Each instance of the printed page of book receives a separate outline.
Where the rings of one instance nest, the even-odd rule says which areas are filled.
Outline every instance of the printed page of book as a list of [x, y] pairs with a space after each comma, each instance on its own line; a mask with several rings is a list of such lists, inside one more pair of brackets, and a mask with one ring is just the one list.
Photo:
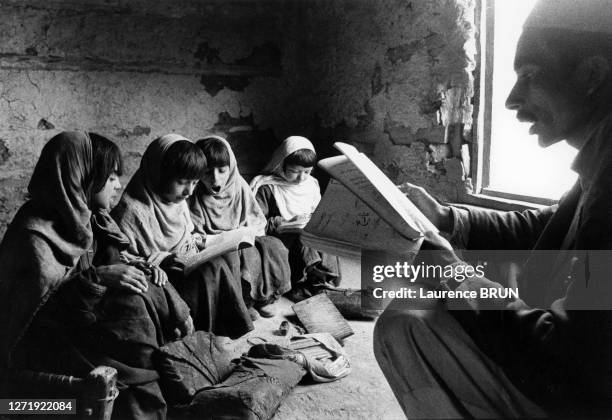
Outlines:
[[[357, 168], [361, 173], [369, 182], [370, 186], [364, 189], [364, 193], [368, 193], [372, 188], [376, 190], [385, 198], [385, 202], [389, 204], [410, 226], [420, 233], [432, 231], [438, 231], [428, 218], [414, 205], [384, 173], [381, 169], [364, 154], [360, 152], [353, 146], [349, 144], [340, 142], [335, 142], [334, 147], [344, 154]], [[386, 214], [380, 213], [381, 217], [386, 218]], [[367, 197], [360, 197], [367, 202]], [[364, 181], [359, 181], [359, 185]], [[397, 227], [392, 223], [393, 227]]]
[[[324, 159], [317, 164], [334, 178], [341, 182], [376, 212], [379, 216], [385, 220], [407, 239], [415, 239], [423, 236], [417, 224], [412, 221], [404, 206], [399, 206], [393, 207], [386, 196], [373, 184], [369, 180], [358, 167], [345, 156], [341, 155]], [[387, 195], [392, 196], [388, 192]]]
[[406, 253], [418, 251], [421, 241], [408, 239], [400, 233], [378, 215], [375, 211], [339, 182], [331, 180], [323, 197], [305, 229], [305, 233], [324, 239], [334, 240], [336, 246], [341, 247], [345, 244], [362, 249], [368, 249], [383, 250], [395, 253]]
[[303, 230], [301, 239], [304, 244], [317, 250], [323, 252], [340, 257], [345, 257], [354, 260], [360, 260], [362, 251], [360, 247], [348, 242], [336, 240], [328, 237], [319, 236]]
[[184, 271], [187, 275], [201, 264], [226, 253], [232, 251], [254, 244], [255, 236], [254, 232], [251, 228], [245, 227], [233, 230], [224, 232], [220, 234], [211, 236], [209, 241], [207, 237], [206, 247], [203, 250], [192, 256], [187, 258]]

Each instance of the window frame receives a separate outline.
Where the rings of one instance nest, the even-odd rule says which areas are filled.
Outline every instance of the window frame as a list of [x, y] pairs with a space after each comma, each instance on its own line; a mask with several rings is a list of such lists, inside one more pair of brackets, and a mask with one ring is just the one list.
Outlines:
[[478, 0], [475, 15], [475, 22], [477, 29], [477, 58], [478, 62], [474, 76], [475, 85], [474, 112], [473, 118], [476, 123], [476, 135], [472, 150], [472, 157], [473, 163], [470, 174], [474, 183], [474, 192], [469, 194], [468, 201], [472, 204], [491, 206], [502, 209], [525, 208], [538, 208], [558, 203], [558, 200], [535, 196], [500, 191], [490, 188], [490, 166], [492, 119], [492, 97], [494, 62], [494, 48], [495, 0]]

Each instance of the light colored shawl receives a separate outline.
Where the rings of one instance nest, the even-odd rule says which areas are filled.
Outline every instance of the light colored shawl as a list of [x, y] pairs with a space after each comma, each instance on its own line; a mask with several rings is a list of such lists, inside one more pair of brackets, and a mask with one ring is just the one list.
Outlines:
[[309, 175], [305, 181], [299, 184], [291, 183], [285, 180], [282, 174], [284, 161], [288, 156], [297, 151], [303, 149], [315, 151], [313, 144], [306, 137], [292, 136], [285, 139], [282, 143], [275, 151], [271, 159], [264, 169], [264, 175], [259, 175], [252, 180], [251, 185], [254, 194], [256, 194], [259, 188], [265, 185], [271, 185], [272, 191], [281, 216], [284, 220], [290, 220], [296, 216], [313, 213], [321, 199], [320, 188], [317, 180], [313, 177]]
[[230, 159], [228, 180], [217, 194], [208, 190], [203, 182], [198, 183], [194, 193], [189, 200], [192, 218], [197, 231], [208, 234], [217, 234], [242, 227], [252, 228], [257, 236], [263, 236], [265, 231], [266, 219], [255, 198], [248, 184], [239, 173], [235, 156], [230, 145], [224, 138], [217, 136], [209, 136], [199, 141], [214, 138], [223, 143], [227, 149]]
[[161, 168], [164, 156], [172, 144], [180, 140], [192, 141], [177, 134], [169, 134], [154, 140], [147, 148], [141, 160], [140, 166], [128, 184], [118, 204], [112, 212], [113, 217], [130, 241], [129, 253], [146, 258], [150, 263], [158, 265], [164, 258], [173, 253], [180, 255], [190, 255], [198, 251], [192, 234], [193, 226], [186, 201], [178, 203], [167, 203], [158, 195], [163, 183], [160, 177]]
[[0, 371], [10, 363], [10, 354], [27, 329], [38, 310], [68, 277], [81, 256], [92, 247], [93, 237], [90, 221], [91, 213], [88, 206], [92, 169], [92, 145], [89, 136], [82, 132], [63, 132], [50, 139], [42, 150], [28, 186], [29, 199], [17, 212], [0, 245]]

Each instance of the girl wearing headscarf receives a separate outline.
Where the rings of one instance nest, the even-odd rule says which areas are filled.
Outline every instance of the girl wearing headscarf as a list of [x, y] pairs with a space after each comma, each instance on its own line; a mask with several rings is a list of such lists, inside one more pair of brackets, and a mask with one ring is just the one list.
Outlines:
[[[112, 366], [118, 370], [120, 395], [116, 401], [114, 412], [117, 416], [137, 418], [164, 418], [166, 406], [157, 382], [158, 376], [151, 363], [151, 354], [155, 348], [188, 331], [191, 325], [188, 308], [171, 286], [164, 286], [160, 274], [138, 264], [128, 265], [122, 254], [128, 243], [108, 214], [112, 197], [120, 186], [118, 178], [122, 168], [119, 150], [110, 140], [92, 133], [64, 132], [51, 139], [44, 147], [28, 187], [30, 198], [17, 213], [0, 246], [0, 270], [3, 274], [0, 284], [0, 331], [2, 350], [2, 377], [10, 378], [10, 371], [24, 369], [85, 377], [96, 365]], [[9, 390], [19, 397], [36, 390], [12, 387], [9, 380]], [[158, 285], [149, 287], [149, 280]]]
[[240, 336], [253, 329], [248, 309], [243, 301], [241, 285], [223, 257], [217, 257], [201, 265], [186, 276], [183, 272], [186, 258], [193, 255], [203, 248], [206, 240], [205, 234], [195, 233], [186, 200], [192, 193], [206, 166], [206, 160], [200, 149], [190, 140], [176, 134], [169, 134], [154, 140], [145, 151], [138, 169], [130, 181], [112, 215], [128, 238], [129, 244], [128, 252], [146, 259], [149, 264], [164, 269], [173, 284], [191, 309], [195, 328], [234, 338]]
[[205, 234], [210, 238], [238, 228], [248, 228], [256, 234], [255, 246], [242, 249], [237, 252], [226, 255], [228, 262], [240, 276], [244, 289], [243, 293], [248, 306], [252, 305], [262, 315], [268, 317], [275, 315], [271, 304], [290, 289], [290, 271], [287, 259], [287, 253], [282, 243], [276, 238], [265, 236], [266, 220], [248, 184], [239, 173], [235, 156], [230, 145], [224, 138], [217, 136], [209, 136], [196, 142], [207, 158], [207, 169], [197, 186], [193, 195], [189, 200], [189, 206], [196, 231]]
[[298, 136], [292, 136], [285, 139], [273, 154], [271, 159], [264, 169], [264, 174], [254, 178], [251, 183], [252, 190], [267, 220], [266, 233], [280, 238], [288, 250], [288, 256], [291, 269], [292, 292], [290, 297], [296, 301], [309, 296], [327, 283], [339, 284], [339, 275], [337, 258], [318, 251], [303, 244], [299, 233], [283, 231], [283, 225], [290, 223], [305, 226], [321, 199], [320, 189], [317, 179], [311, 176], [311, 172], [316, 162], [317, 156], [313, 145], [308, 139]]

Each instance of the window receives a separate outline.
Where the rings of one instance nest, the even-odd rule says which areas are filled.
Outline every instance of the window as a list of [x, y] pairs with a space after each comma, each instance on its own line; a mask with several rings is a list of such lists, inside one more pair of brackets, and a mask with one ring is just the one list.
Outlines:
[[569, 189], [576, 179], [576, 175], [570, 168], [576, 151], [563, 141], [545, 149], [538, 147], [537, 136], [528, 135], [529, 124], [520, 123], [516, 120], [515, 111], [506, 110], [504, 103], [516, 79], [513, 67], [514, 54], [523, 23], [535, 3], [535, 0], [510, 1], [506, 0], [482, 0], [483, 9], [481, 50], [483, 53], [481, 62], [483, 79], [481, 85], [481, 108], [479, 113], [481, 148], [480, 162], [481, 167], [477, 175], [481, 194], [524, 201], [540, 204], [548, 204], [558, 200], [563, 193]]

